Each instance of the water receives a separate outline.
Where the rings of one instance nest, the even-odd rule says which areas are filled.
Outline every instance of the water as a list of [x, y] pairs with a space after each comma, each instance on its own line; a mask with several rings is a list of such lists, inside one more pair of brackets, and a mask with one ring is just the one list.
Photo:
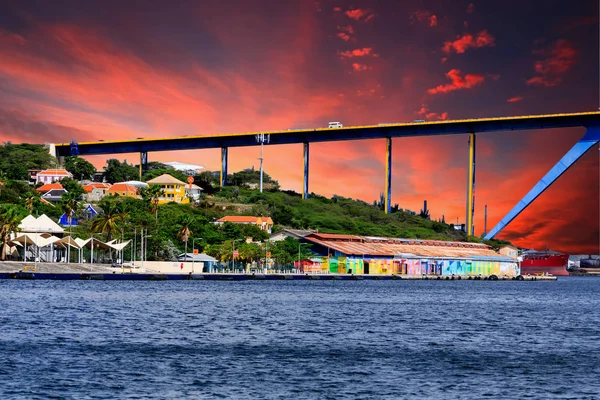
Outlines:
[[405, 398], [542, 398], [600, 398], [600, 278], [562, 278], [557, 282], [447, 281], [276, 281], [219, 282], [199, 281], [160, 282], [104, 281], [0, 281], [0, 399], [91, 398], [95, 399], [142, 398], [386, 399]]

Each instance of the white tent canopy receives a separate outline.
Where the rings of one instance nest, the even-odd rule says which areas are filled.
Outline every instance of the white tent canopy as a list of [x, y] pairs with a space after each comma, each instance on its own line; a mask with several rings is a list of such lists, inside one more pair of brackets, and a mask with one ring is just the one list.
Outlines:
[[22, 220], [18, 227], [21, 232], [42, 233], [64, 233], [64, 229], [44, 214], [36, 218], [30, 214]]

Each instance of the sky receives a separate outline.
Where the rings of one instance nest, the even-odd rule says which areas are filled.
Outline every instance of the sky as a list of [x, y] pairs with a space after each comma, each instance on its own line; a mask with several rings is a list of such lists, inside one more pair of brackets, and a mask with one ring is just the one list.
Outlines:
[[[598, 0], [463, 1], [459, 0], [377, 0], [369, 1], [317, 0], [91, 1], [0, 0], [0, 142], [35, 143], [162, 137], [321, 127], [334, 120], [349, 125], [589, 111], [600, 108]], [[487, 133], [477, 135], [475, 234], [484, 230], [484, 208], [487, 204], [489, 231], [586, 132], [583, 128]], [[599, 152], [596, 145], [498, 236], [522, 247], [590, 254], [600, 253]], [[430, 137], [393, 139], [392, 202], [418, 213], [427, 199], [432, 218], [465, 223], [468, 135]], [[385, 188], [384, 139], [311, 144], [309, 191], [327, 196], [338, 195], [373, 202]], [[265, 146], [264, 169], [286, 189], [302, 192], [302, 145]], [[220, 150], [149, 153], [149, 161], [189, 161], [218, 171]], [[259, 147], [229, 149], [229, 172], [258, 166]], [[115, 158], [138, 164], [139, 154], [119, 154]], [[100, 168], [106, 157], [89, 157]]]

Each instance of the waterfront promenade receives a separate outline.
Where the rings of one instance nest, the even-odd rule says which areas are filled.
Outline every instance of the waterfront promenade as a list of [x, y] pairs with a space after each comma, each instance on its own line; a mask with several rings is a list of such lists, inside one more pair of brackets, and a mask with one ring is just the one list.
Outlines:
[[543, 280], [549, 281], [558, 279], [554, 276], [540, 276], [520, 275], [516, 277], [491, 275], [416, 275], [378, 274], [334, 274], [270, 273], [266, 274], [258, 273], [166, 273], [150, 270], [132, 270], [128, 268], [111, 267], [110, 265], [91, 264], [39, 263], [34, 269], [32, 263], [14, 262], [1, 262], [0, 267], [0, 279], [60, 280], [207, 280], [230, 281], [261, 280], [342, 280], [346, 281], [371, 280], [501, 280], [505, 281], [514, 280], [532, 281]]

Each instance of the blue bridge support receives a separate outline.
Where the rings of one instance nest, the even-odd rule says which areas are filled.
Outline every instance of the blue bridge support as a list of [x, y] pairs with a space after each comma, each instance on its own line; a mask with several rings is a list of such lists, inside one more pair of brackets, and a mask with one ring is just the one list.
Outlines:
[[391, 214], [391, 203], [392, 169], [392, 137], [387, 137], [386, 140], [386, 166], [385, 189], [385, 214]]
[[141, 152], [140, 155], [139, 175], [140, 181], [142, 178], [142, 176], [145, 171], [147, 171], [148, 163], [148, 153], [145, 151]]
[[220, 180], [220, 184], [221, 188], [227, 185], [227, 181], [228, 159], [228, 148], [226, 147], [222, 147], [221, 150], [221, 161]]
[[303, 158], [304, 162], [303, 183], [303, 193], [302, 197], [303, 199], [307, 199], [308, 198], [309, 190], [309, 142], [304, 142], [303, 145]]
[[524, 210], [569, 168], [579, 159], [592, 147], [600, 142], [600, 126], [587, 127], [587, 131], [583, 138], [576, 143], [560, 160], [519, 202], [490, 232], [485, 235], [485, 239], [492, 239], [500, 232], [515, 218]]

